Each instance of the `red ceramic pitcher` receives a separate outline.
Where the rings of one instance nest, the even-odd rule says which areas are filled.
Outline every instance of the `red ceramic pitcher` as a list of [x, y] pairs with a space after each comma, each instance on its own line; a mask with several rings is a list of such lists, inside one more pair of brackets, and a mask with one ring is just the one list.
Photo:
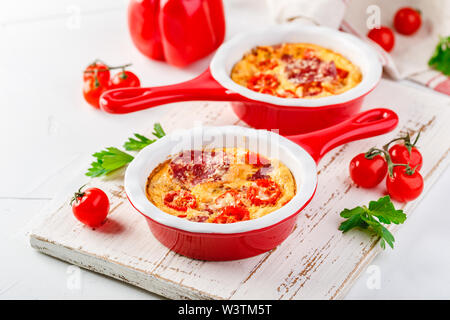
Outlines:
[[225, 34], [225, 21], [222, 0], [131, 0], [128, 9], [128, 23], [131, 37], [138, 50], [151, 59], [162, 60], [172, 65], [183, 67], [211, 53], [223, 42]]

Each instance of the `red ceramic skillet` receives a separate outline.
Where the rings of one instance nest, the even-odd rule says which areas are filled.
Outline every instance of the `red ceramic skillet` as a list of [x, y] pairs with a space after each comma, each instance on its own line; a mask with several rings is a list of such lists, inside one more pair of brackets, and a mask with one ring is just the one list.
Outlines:
[[[352, 35], [323, 27], [283, 25], [285, 26], [272, 26], [268, 29], [242, 34], [234, 38], [220, 46], [213, 58], [208, 69], [198, 77], [189, 81], [173, 85], [147, 88], [138, 88], [118, 89], [105, 92], [101, 97], [100, 104], [102, 109], [111, 113], [124, 113], [133, 112], [167, 103], [190, 100], [205, 100], [230, 101], [234, 111], [241, 119], [254, 128], [263, 129], [278, 129], [282, 135], [310, 132], [341, 122], [359, 111], [364, 97], [376, 86], [381, 76], [381, 65], [375, 52], [365, 43]], [[270, 45], [296, 42], [313, 43], [340, 53], [360, 68], [363, 76], [361, 83], [346, 92], [338, 95], [314, 99], [288, 98], [283, 98], [255, 92], [232, 81], [230, 75], [233, 66], [246, 52], [259, 45]]]
[[[310, 201], [315, 193], [317, 182], [316, 163], [329, 151], [337, 146], [347, 142], [386, 133], [394, 129], [398, 122], [398, 117], [393, 111], [386, 109], [373, 109], [353, 116], [349, 119], [337, 125], [311, 133], [284, 137], [270, 131], [253, 129], [236, 126], [216, 127], [199, 127], [174, 133], [163, 138], [143, 149], [128, 167], [125, 176], [125, 190], [131, 204], [145, 217], [152, 232], [159, 241], [173, 251], [192, 258], [206, 260], [229, 260], [245, 258], [257, 255], [272, 249], [281, 243], [292, 231], [298, 214]], [[152, 170], [170, 156], [185, 150], [230, 147], [244, 148], [267, 157], [279, 159], [290, 169], [295, 179], [297, 191], [295, 196], [285, 205], [279, 209], [258, 219], [226, 224], [203, 223], [195, 222], [173, 216], [164, 212], [151, 203], [146, 196], [146, 187], [147, 179]]]

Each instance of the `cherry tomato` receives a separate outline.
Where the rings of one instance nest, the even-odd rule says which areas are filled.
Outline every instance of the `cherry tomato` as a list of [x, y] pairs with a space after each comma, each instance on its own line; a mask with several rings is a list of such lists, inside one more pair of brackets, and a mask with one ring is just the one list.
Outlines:
[[392, 162], [396, 164], [409, 164], [411, 168], [415, 168], [416, 171], [418, 171], [422, 168], [423, 160], [422, 155], [416, 147], [411, 147], [411, 154], [407, 148], [404, 144], [396, 144], [390, 148], [389, 147], [389, 152]]
[[96, 108], [99, 108], [99, 99], [102, 93], [107, 90], [109, 89], [109, 87], [104, 85], [94, 78], [89, 78], [84, 81], [83, 90], [83, 94], [86, 101], [92, 106]]
[[353, 181], [358, 185], [364, 188], [371, 188], [376, 186], [383, 180], [386, 175], [388, 170], [388, 166], [386, 161], [381, 155], [377, 155], [371, 159], [367, 159], [365, 156], [365, 153], [360, 153], [351, 160], [349, 167], [350, 175]]
[[404, 35], [410, 35], [416, 32], [420, 28], [421, 24], [421, 17], [420, 12], [416, 10], [409, 7], [405, 7], [398, 10], [395, 15], [394, 20], [394, 26], [397, 32]]
[[374, 41], [384, 49], [385, 51], [390, 52], [393, 48], [395, 43], [395, 39], [394, 34], [390, 28], [383, 26], [382, 25], [379, 29], [375, 28], [369, 31], [368, 35], [367, 36]]
[[216, 217], [213, 221], [213, 223], [218, 223], [222, 224], [227, 223], [232, 223], [242, 221], [249, 220], [249, 212], [247, 208], [240, 206], [228, 206], [223, 208], [221, 214]]
[[95, 108], [99, 108], [99, 99], [102, 93], [109, 88], [110, 74], [109, 67], [103, 63], [96, 61], [91, 64], [84, 70], [83, 77], [84, 82], [83, 87], [83, 94], [86, 101]]
[[140, 81], [139, 79], [133, 72], [129, 71], [121, 71], [113, 76], [110, 82], [110, 89], [124, 88], [129, 87], [140, 87]]
[[169, 207], [178, 211], [185, 212], [186, 212], [188, 208], [195, 208], [197, 204], [195, 197], [189, 192], [184, 190], [179, 190], [177, 191], [171, 191], [166, 194], [164, 198], [164, 204]]
[[386, 185], [388, 193], [392, 198], [400, 202], [406, 202], [411, 201], [417, 198], [422, 192], [424, 184], [423, 183], [423, 178], [417, 170], [412, 174], [408, 174], [406, 167], [402, 166], [395, 166], [393, 170], [393, 177], [389, 176], [386, 180]]
[[273, 204], [277, 201], [281, 194], [281, 190], [279, 185], [275, 182], [271, 180], [265, 179], [261, 179], [255, 181], [248, 189], [247, 196], [251, 203], [258, 206], [262, 205], [266, 205]]
[[95, 62], [91, 64], [85, 69], [85, 70], [83, 74], [83, 80], [87, 81], [86, 80], [97, 77], [98, 81], [102, 86], [107, 87], [110, 79], [110, 72], [108, 66], [100, 62]]
[[222, 207], [221, 208], [229, 206], [240, 206], [244, 205], [242, 203], [241, 194], [235, 190], [229, 190], [224, 193], [218, 197], [216, 198], [215, 203], [218, 207]]
[[273, 91], [274, 89], [278, 87], [279, 83], [278, 79], [273, 75], [269, 74], [259, 74], [261, 75], [254, 76], [249, 79], [247, 84], [247, 88], [251, 89], [251, 90], [263, 93], [272, 93], [267, 91]]
[[81, 187], [74, 195], [71, 202], [72, 210], [74, 215], [78, 220], [84, 224], [94, 228], [100, 226], [106, 218], [109, 211], [110, 204], [107, 196], [101, 189], [95, 188], [89, 188], [84, 191], [81, 191]]

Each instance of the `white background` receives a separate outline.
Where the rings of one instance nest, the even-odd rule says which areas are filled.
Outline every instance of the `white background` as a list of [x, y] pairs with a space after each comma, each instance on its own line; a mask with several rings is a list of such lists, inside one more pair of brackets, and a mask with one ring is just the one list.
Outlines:
[[[145, 58], [133, 47], [128, 32], [126, 18], [127, 1], [49, 0], [43, 1], [21, 0], [0, 2], [0, 133], [0, 166], [3, 170], [0, 177], [0, 219], [2, 228], [0, 234], [0, 299], [66, 299], [110, 298], [115, 299], [156, 299], [160, 297], [112, 279], [84, 270], [76, 271], [67, 264], [34, 251], [29, 245], [26, 233], [35, 218], [42, 213], [58, 192], [63, 192], [68, 180], [87, 167], [90, 154], [106, 146], [117, 145], [134, 132], [142, 132], [163, 116], [174, 104], [127, 115], [110, 115], [94, 109], [85, 103], [82, 96], [82, 71], [93, 59], [100, 58], [112, 65], [133, 62], [131, 70], [137, 73], [145, 86], [168, 84], [191, 78], [207, 68], [209, 57], [185, 69], [178, 69]], [[413, 215], [397, 233], [395, 250], [387, 250], [378, 256], [348, 294], [348, 299], [435, 298], [450, 298], [450, 214], [447, 203], [450, 187], [450, 171], [448, 169], [423, 199]], [[227, 19], [227, 38], [242, 30], [249, 30], [268, 24], [268, 16], [264, 6], [258, 9], [258, 0], [225, 0]], [[428, 89], [416, 86], [418, 91]], [[373, 282], [378, 275], [380, 280]]]

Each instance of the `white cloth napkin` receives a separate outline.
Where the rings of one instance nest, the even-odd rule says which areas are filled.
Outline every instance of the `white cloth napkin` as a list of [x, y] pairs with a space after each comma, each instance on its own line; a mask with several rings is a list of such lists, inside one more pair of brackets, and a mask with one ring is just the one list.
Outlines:
[[[410, 79], [433, 89], [450, 95], [450, 79], [441, 73], [430, 69], [427, 64], [439, 40], [439, 36], [450, 36], [450, 0], [398, 0], [394, 1], [384, 0], [272, 0], [266, 0], [272, 19], [277, 23], [303, 23], [308, 22], [337, 29], [339, 27], [344, 31], [351, 33], [363, 39], [376, 49], [386, 72], [394, 79]], [[395, 32], [392, 23], [396, 11], [403, 6], [413, 7], [420, 10], [422, 15], [422, 25], [418, 32], [410, 36], [404, 36]], [[375, 10], [378, 10], [381, 24], [389, 27], [394, 31], [396, 42], [394, 48], [389, 54], [366, 37], [369, 30], [367, 25]]]
[[345, 13], [346, 5], [343, 1], [329, 0], [267, 0], [267, 3], [270, 15], [275, 22], [278, 23], [292, 22], [293, 21], [303, 23], [312, 23], [325, 26], [332, 28], [337, 29], [340, 25]]

